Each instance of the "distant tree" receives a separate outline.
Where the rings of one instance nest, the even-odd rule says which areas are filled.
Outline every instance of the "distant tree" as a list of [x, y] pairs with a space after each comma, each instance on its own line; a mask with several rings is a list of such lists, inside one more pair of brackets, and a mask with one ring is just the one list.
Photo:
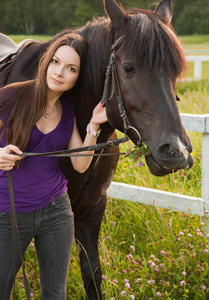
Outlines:
[[96, 12], [92, 4], [88, 3], [87, 4], [85, 0], [78, 0], [76, 4], [76, 8], [74, 12], [74, 15], [75, 19], [72, 24], [72, 25], [76, 27], [84, 25], [87, 22], [92, 19]]
[[[0, 0], [1, 13], [0, 24], [0, 31], [7, 34], [48, 34], [52, 35], [66, 28], [70, 28], [76, 26], [83, 26], [95, 16], [105, 15], [104, 14], [103, 0]], [[209, 34], [209, 0], [172, 0], [173, 5], [174, 15], [172, 23], [178, 35], [189, 34]], [[151, 0], [116, 0], [117, 3], [121, 3], [126, 8], [135, 7], [154, 10], [156, 5], [160, 0], [155, 1]]]
[[209, 1], [207, 0], [183, 1], [181, 1], [177, 0], [176, 10], [178, 11], [178, 15], [176, 14], [175, 18], [174, 27], [178, 34], [182, 35], [201, 34], [209, 34]]

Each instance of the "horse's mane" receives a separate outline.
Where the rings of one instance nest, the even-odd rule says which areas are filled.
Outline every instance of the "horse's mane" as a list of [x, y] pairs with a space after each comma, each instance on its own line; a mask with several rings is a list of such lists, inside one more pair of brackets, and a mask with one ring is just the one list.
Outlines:
[[180, 43], [170, 23], [153, 12], [148, 10], [134, 9], [126, 12], [130, 24], [124, 28], [124, 32], [126, 35], [126, 39], [123, 45], [130, 54], [130, 56], [134, 58], [139, 69], [150, 74], [162, 71], [173, 78], [177, 78], [186, 67], [186, 62], [183, 48]]

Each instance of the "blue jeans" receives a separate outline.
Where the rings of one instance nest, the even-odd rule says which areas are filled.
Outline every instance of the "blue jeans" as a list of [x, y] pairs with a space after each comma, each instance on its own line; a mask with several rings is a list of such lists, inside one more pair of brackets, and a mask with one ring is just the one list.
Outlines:
[[[22, 254], [24, 254], [33, 237], [34, 237], [39, 266], [41, 289], [41, 300], [62, 300], [66, 299], [66, 295], [68, 271], [69, 260], [74, 237], [74, 220], [70, 202], [68, 195], [66, 193], [61, 196], [57, 197], [53, 202], [43, 208], [33, 212], [18, 214], [16, 214], [21, 244]], [[9, 300], [14, 280], [14, 271], [12, 254], [11, 231], [11, 218], [10, 214], [0, 212], [0, 300]], [[20, 257], [18, 249], [18, 245], [16, 242], [16, 268], [15, 272], [17, 273], [20, 267]]]

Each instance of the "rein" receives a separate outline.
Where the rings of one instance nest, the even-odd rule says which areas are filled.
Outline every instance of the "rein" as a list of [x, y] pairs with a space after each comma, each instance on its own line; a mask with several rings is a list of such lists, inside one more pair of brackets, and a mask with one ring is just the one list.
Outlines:
[[[55, 151], [51, 152], [39, 153], [24, 153], [20, 155], [14, 153], [14, 155], [31, 157], [33, 156], [60, 157], [83, 156], [97, 156], [120, 155], [126, 155], [126, 153], [106, 153], [82, 154], [77, 152], [87, 151], [91, 151], [102, 150], [128, 141], [128, 137], [126, 135], [125, 137], [118, 139], [101, 143], [94, 145], [83, 147], [67, 150]], [[7, 170], [7, 178], [9, 191], [10, 201], [11, 213], [12, 235], [12, 252], [14, 272], [14, 279], [16, 278], [15, 270], [16, 262], [16, 236], [17, 239], [19, 251], [22, 268], [24, 283], [25, 290], [26, 292], [27, 300], [31, 300], [30, 290], [25, 270], [24, 268], [23, 257], [21, 249], [21, 245], [16, 216], [15, 209], [13, 189], [12, 185], [11, 172]], [[15, 280], [14, 280], [13, 295], [13, 299], [16, 300], [15, 291]]]
[[[105, 153], [83, 154], [77, 152], [86, 151], [94, 151], [101, 150], [117, 145], [121, 143], [128, 142], [128, 137], [126, 133], [129, 129], [133, 129], [138, 136], [138, 146], [141, 142], [141, 137], [137, 129], [131, 126], [125, 109], [116, 66], [115, 57], [115, 52], [121, 45], [125, 39], [125, 34], [115, 41], [111, 48], [111, 52], [106, 72], [105, 79], [104, 88], [101, 103], [104, 103], [106, 99], [108, 104], [109, 99], [113, 96], [114, 90], [109, 98], [110, 85], [110, 81], [114, 82], [115, 79], [117, 90], [117, 101], [119, 112], [123, 122], [124, 131], [125, 137], [111, 141], [94, 145], [68, 150], [40, 153], [24, 153], [20, 155], [16, 154], [14, 155], [23, 156], [42, 156], [61, 157], [84, 156], [97, 156], [120, 155], [126, 155], [126, 153]], [[23, 256], [21, 250], [21, 246], [16, 216], [15, 211], [14, 198], [12, 184], [11, 176], [11, 172], [7, 170], [7, 176], [10, 198], [11, 213], [12, 231], [12, 250], [13, 254], [14, 274], [14, 280], [16, 276], [15, 272], [16, 250], [16, 236], [17, 234], [18, 245], [20, 254], [21, 262], [23, 273], [24, 283], [27, 299], [27, 300], [31, 300], [30, 291], [29, 286], [24, 268], [23, 261]], [[15, 300], [15, 284], [14, 282], [13, 295], [13, 299]]]

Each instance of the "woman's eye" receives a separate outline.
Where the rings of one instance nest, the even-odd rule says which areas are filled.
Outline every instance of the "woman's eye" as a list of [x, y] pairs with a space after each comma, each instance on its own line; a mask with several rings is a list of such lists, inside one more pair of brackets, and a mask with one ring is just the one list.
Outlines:
[[57, 63], [59, 62], [55, 59], [52, 59], [52, 63]]
[[69, 67], [69, 70], [73, 72], [76, 72], [76, 69], [72, 67]]
[[135, 72], [135, 68], [133, 66], [129, 65], [124, 65], [122, 66], [125, 73], [129, 74], [133, 74]]

